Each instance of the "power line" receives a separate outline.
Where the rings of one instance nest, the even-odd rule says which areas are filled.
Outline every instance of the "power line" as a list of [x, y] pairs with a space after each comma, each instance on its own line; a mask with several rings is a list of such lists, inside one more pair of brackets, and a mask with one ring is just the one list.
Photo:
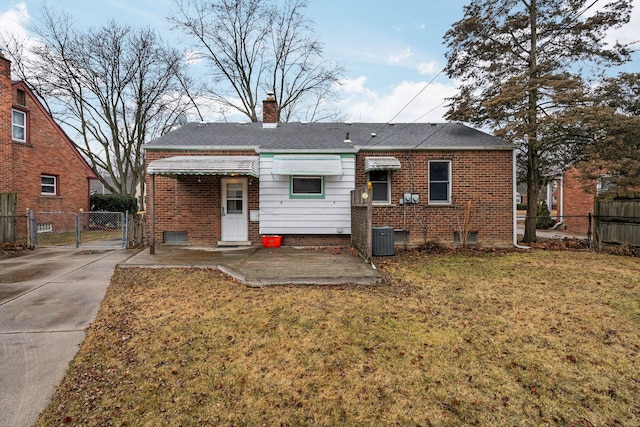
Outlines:
[[[372, 134], [362, 147], [363, 149], [373, 140], [374, 136], [379, 134], [385, 129], [388, 124], [393, 123], [394, 120], [412, 103], [430, 86], [434, 83], [437, 78], [446, 70], [443, 67], [430, 81], [425, 84], [423, 88], [396, 113], [390, 120], [386, 122], [381, 126], [379, 130]], [[441, 103], [410, 123], [414, 123], [433, 111], [443, 105], [445, 101], [442, 101]]]

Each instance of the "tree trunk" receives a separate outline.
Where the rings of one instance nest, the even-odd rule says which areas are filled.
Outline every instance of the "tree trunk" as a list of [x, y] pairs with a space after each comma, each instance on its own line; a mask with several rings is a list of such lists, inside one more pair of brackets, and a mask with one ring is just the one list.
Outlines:
[[[523, 243], [531, 243], [537, 241], [536, 232], [537, 203], [539, 190], [538, 185], [538, 171], [534, 168], [530, 168], [527, 177], [527, 209], [525, 225], [525, 231], [523, 239]], [[535, 155], [530, 152], [529, 157], [529, 163], [538, 163], [534, 157]]]
[[531, 35], [530, 44], [529, 71], [528, 111], [527, 150], [527, 214], [523, 242], [528, 243], [536, 242], [536, 228], [539, 172], [538, 168], [539, 164], [539, 154], [537, 149], [538, 141], [537, 142], [538, 119], [537, 115], [538, 99], [537, 79], [538, 75], [537, 62], [537, 4], [536, 0], [531, 0], [529, 7], [529, 14]]

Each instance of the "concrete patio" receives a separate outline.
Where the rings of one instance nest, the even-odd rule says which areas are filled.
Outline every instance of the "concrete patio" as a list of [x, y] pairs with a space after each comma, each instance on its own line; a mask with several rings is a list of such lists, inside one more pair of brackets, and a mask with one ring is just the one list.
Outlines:
[[249, 287], [260, 287], [268, 285], [346, 285], [350, 284], [365, 285], [374, 285], [382, 283], [382, 277], [372, 264], [365, 262], [345, 249], [313, 249], [294, 247], [264, 248], [265, 247], [232, 248], [198, 247], [175, 245], [157, 245], [155, 254], [151, 255], [147, 248], [119, 265], [120, 268], [210, 268], [217, 269]]

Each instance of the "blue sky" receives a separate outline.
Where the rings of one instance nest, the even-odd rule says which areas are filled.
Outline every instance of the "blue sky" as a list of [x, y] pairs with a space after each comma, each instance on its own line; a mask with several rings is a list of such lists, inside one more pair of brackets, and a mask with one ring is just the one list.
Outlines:
[[[311, 0], [306, 15], [314, 21], [318, 37], [325, 45], [325, 57], [343, 64], [348, 70], [339, 92], [340, 100], [339, 106], [350, 121], [388, 122], [418, 93], [432, 80], [445, 65], [443, 35], [453, 23], [461, 18], [466, 0], [397, 0], [390, 2], [359, 0]], [[172, 11], [172, 0], [47, 0], [48, 5], [69, 11], [78, 22], [90, 25], [101, 25], [111, 19], [135, 25], [148, 25], [160, 31], [165, 40], [178, 42], [179, 34], [170, 32], [166, 18]], [[455, 93], [457, 84], [441, 74], [420, 96], [393, 121], [398, 122], [408, 121], [441, 122], [445, 113], [444, 98]], [[0, 31], [9, 31], [27, 34], [24, 29], [39, 17], [41, 0], [0, 0]], [[634, 0], [635, 6], [631, 23], [611, 36], [625, 42], [640, 39], [640, 0]], [[245, 121], [244, 116], [232, 115], [226, 119]], [[212, 115], [206, 118], [212, 121], [219, 119]], [[628, 67], [637, 69], [637, 62]]]

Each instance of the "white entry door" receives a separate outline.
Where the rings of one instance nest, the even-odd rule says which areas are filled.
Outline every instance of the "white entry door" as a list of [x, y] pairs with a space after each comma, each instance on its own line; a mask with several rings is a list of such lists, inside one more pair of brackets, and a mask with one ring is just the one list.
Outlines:
[[246, 178], [226, 178], [222, 180], [221, 227], [221, 240], [224, 242], [241, 242], [248, 241], [248, 233], [247, 182]]

